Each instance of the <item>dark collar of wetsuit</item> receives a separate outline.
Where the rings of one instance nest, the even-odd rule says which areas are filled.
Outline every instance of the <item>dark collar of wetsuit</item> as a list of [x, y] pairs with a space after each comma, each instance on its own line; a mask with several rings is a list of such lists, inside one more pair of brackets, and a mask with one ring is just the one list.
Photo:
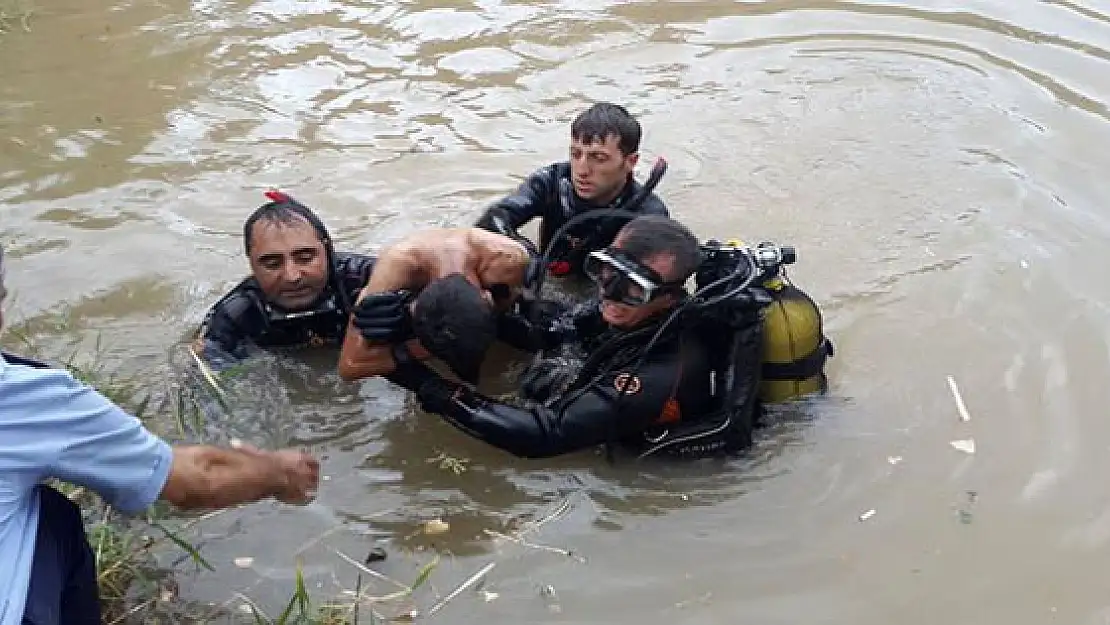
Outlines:
[[573, 187], [573, 184], [567, 184], [561, 185], [562, 189], [569, 190], [570, 197], [564, 198], [576, 209], [575, 213], [590, 210], [620, 208], [634, 196], [637, 190], [637, 184], [633, 174], [629, 172], [625, 183], [621, 190], [614, 199], [605, 204], [598, 204], [579, 196]]
[[273, 302], [259, 289], [260, 298], [269, 320], [282, 320], [313, 316], [320, 313], [331, 312], [341, 312], [341, 304], [335, 296], [335, 291], [329, 279], [321, 293], [310, 305], [298, 310], [288, 310]]

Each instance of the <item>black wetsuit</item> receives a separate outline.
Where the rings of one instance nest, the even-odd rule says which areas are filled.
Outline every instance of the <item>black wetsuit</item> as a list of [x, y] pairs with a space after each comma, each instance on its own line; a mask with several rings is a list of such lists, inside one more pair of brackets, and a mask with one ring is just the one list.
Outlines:
[[[539, 242], [539, 251], [545, 250], [552, 235], [571, 218], [591, 210], [602, 209], [624, 209], [640, 214], [669, 216], [669, 211], [663, 201], [653, 193], [649, 194], [639, 206], [628, 208], [627, 203], [641, 191], [642, 185], [629, 176], [628, 182], [618, 197], [608, 204], [603, 206], [593, 204], [579, 197], [574, 191], [570, 180], [571, 172], [570, 163], [565, 161], [551, 164], [535, 171], [519, 186], [516, 192], [492, 204], [475, 223], [477, 227], [514, 236], [521, 226], [535, 218], [541, 218]], [[606, 247], [629, 219], [613, 216], [596, 219], [586, 219], [569, 228], [553, 250], [549, 267], [554, 274], [572, 273], [581, 276], [581, 264], [588, 252]], [[496, 224], [499, 217], [504, 226]]]
[[[292, 313], [280, 310], [268, 302], [254, 277], [247, 277], [210, 308], [198, 331], [198, 338], [203, 341], [202, 356], [212, 365], [217, 367], [246, 359], [250, 348], [293, 348], [297, 347], [341, 344], [347, 327], [350, 312], [337, 293], [333, 280], [328, 280], [328, 286], [315, 304], [305, 311]], [[347, 293], [346, 302], [352, 304], [357, 300], [358, 293], [368, 281], [376, 259], [372, 256], [350, 253], [336, 253], [335, 271]]]
[[[659, 327], [658, 322], [626, 333], [606, 326], [595, 307], [575, 320], [577, 340], [583, 341], [589, 358], [567, 389], [523, 407], [498, 402], [437, 376], [417, 362], [404, 362], [387, 378], [414, 391], [425, 410], [439, 414], [462, 431], [517, 456], [535, 458], [556, 456], [608, 443], [641, 454], [657, 446], [666, 447], [666, 453], [687, 457], [719, 452], [733, 452], [749, 446], [757, 408], [755, 399], [759, 382], [759, 329], [756, 321], [751, 330], [741, 334], [741, 350], [729, 350], [719, 331], [704, 326], [678, 323], [662, 334], [638, 367], [637, 362]], [[522, 333], [520, 323], [506, 322], [501, 338], [520, 348], [550, 347], [559, 337], [551, 333]], [[743, 367], [728, 366], [738, 355]], [[727, 374], [730, 384], [721, 383]]]

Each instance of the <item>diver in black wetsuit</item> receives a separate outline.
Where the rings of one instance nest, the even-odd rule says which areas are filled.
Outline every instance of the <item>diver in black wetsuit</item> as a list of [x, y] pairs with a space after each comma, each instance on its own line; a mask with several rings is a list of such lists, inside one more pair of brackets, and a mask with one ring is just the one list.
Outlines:
[[[624, 209], [642, 214], [669, 215], [666, 205], [652, 190], [665, 170], [662, 159], [647, 184], [641, 185], [632, 176], [638, 157], [642, 131], [639, 123], [621, 106], [603, 102], [592, 106], [577, 117], [571, 125], [570, 160], [551, 164], [535, 171], [519, 186], [516, 192], [490, 205], [477, 221], [476, 226], [520, 239], [519, 229], [534, 218], [541, 218], [537, 255], [547, 250], [555, 232], [574, 216], [600, 209]], [[548, 271], [553, 275], [582, 274], [582, 264], [587, 254], [608, 245], [626, 220], [617, 218], [587, 220], [572, 227], [560, 238], [548, 258]]]
[[327, 345], [336, 346], [342, 343], [354, 299], [370, 276], [375, 260], [373, 256], [335, 252], [328, 231], [313, 211], [283, 193], [271, 191], [266, 194], [270, 201], [254, 211], [244, 223], [244, 244], [252, 273], [212, 306], [201, 324], [194, 341], [194, 349], [209, 365], [218, 369], [247, 358], [250, 348], [298, 347]]
[[[681, 224], [663, 216], [643, 216], [630, 221], [607, 249], [590, 253], [583, 270], [599, 287], [600, 301], [568, 322], [533, 322], [523, 316], [503, 321], [503, 339], [522, 348], [543, 349], [570, 341], [581, 342], [589, 356], [579, 372], [541, 364], [526, 374], [522, 387], [528, 407], [514, 406], [492, 400], [465, 385], [445, 380], [415, 360], [401, 362], [388, 379], [413, 391], [424, 409], [438, 414], [463, 431], [515, 455], [525, 457], [548, 457], [611, 443], [643, 455], [661, 452], [686, 457], [739, 451], [750, 445], [759, 405], [762, 341], [762, 308], [773, 300], [755, 282], [761, 275], [754, 256], [747, 256], [736, 267], [706, 266], [696, 238]], [[697, 271], [700, 297], [691, 300], [683, 284]], [[777, 269], [781, 254], [766, 264]], [[390, 294], [374, 294], [384, 300]]]

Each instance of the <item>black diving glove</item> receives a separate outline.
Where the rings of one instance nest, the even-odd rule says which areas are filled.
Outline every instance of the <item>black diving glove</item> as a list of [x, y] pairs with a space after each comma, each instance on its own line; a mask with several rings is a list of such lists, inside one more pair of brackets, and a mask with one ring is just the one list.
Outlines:
[[436, 375], [435, 379], [429, 379], [423, 382], [416, 391], [416, 395], [421, 407], [425, 412], [442, 415], [451, 413], [452, 404], [456, 395], [468, 392], [466, 387], [460, 384], [446, 380]]
[[366, 340], [392, 343], [407, 340], [414, 337], [408, 306], [414, 296], [409, 290], [395, 290], [386, 292], [369, 294], [356, 305], [353, 312], [353, 324]]
[[506, 343], [527, 351], [535, 351], [553, 348], [569, 340], [573, 340], [573, 328], [569, 323], [561, 322], [560, 316], [564, 310], [564, 305], [554, 301], [536, 300], [526, 295], [517, 302], [515, 310], [498, 317], [498, 334]]
[[416, 393], [427, 383], [442, 380], [439, 374], [423, 363], [412, 358], [404, 344], [399, 342], [392, 347], [392, 352], [395, 363], [394, 371], [381, 377], [409, 391]]

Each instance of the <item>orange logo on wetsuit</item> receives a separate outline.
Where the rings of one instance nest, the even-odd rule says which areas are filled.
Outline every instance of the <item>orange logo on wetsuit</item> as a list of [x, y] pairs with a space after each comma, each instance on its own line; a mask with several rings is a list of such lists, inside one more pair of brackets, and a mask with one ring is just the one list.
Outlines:
[[663, 424], [674, 423], [681, 420], [681, 408], [679, 403], [674, 397], [670, 397], [665, 402], [656, 423]]

